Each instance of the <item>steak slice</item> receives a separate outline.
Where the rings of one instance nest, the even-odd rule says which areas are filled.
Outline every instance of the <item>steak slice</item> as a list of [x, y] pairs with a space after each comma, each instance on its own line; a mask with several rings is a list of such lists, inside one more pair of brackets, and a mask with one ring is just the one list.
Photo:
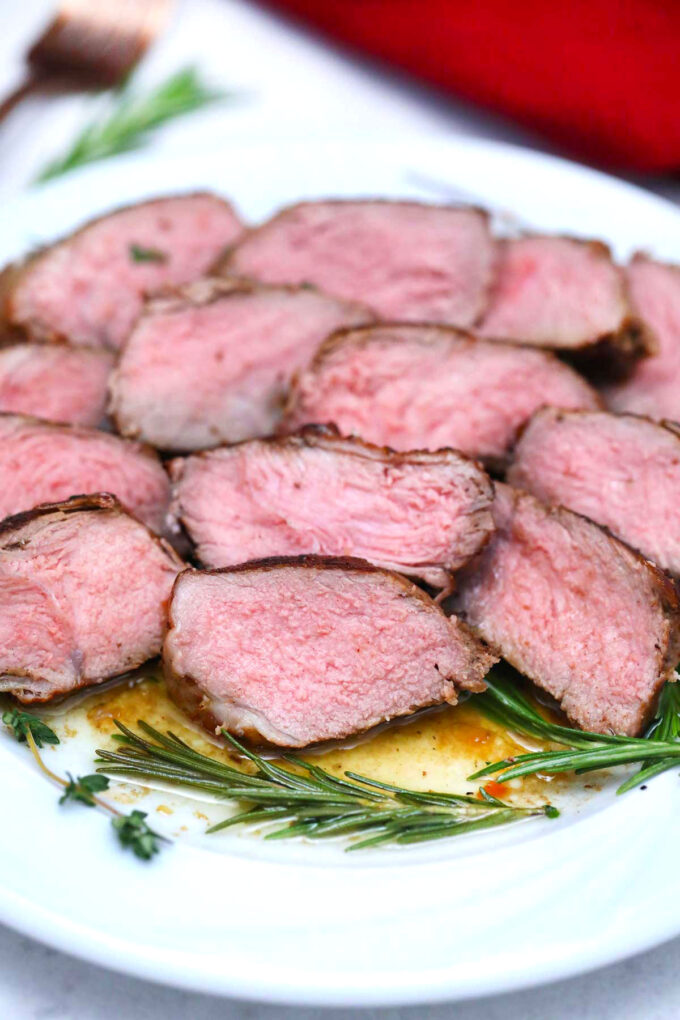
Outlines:
[[42, 342], [63, 338], [75, 344], [120, 348], [142, 308], [143, 295], [165, 286], [182, 284], [203, 275], [225, 246], [233, 242], [243, 227], [229, 203], [211, 194], [199, 193], [156, 199], [125, 207], [89, 222], [73, 234], [28, 258], [25, 262], [9, 267], [0, 279], [0, 318], [8, 331]]
[[20, 343], [0, 349], [0, 412], [12, 412], [38, 416], [54, 421], [96, 427], [103, 420], [107, 399], [107, 387], [109, 374], [113, 366], [113, 357], [108, 351], [73, 347], [65, 344]]
[[637, 413], [659, 420], [665, 418], [680, 421], [680, 266], [658, 263], [639, 253], [632, 260], [627, 268], [628, 281], [636, 312], [654, 332], [658, 341], [658, 354], [637, 363], [630, 379], [619, 385], [608, 387], [604, 391], [606, 401], [613, 410]]
[[88, 493], [109, 492], [115, 495], [126, 510], [158, 533], [163, 529], [170, 498], [169, 480], [156, 453], [150, 448], [95, 429], [53, 424], [34, 418], [18, 415], [0, 414], [0, 518], [33, 508], [39, 504], [63, 501], [71, 496]]
[[480, 334], [491, 339], [510, 340], [585, 355], [592, 361], [616, 363], [612, 367], [629, 368], [632, 361], [654, 349], [654, 338], [634, 314], [627, 290], [624, 274], [613, 262], [608, 247], [600, 242], [553, 236], [526, 236], [500, 242], [501, 255], [498, 276], [490, 305], [479, 327]]
[[320, 349], [312, 363], [293, 387], [282, 429], [292, 431], [307, 423], [334, 423], [343, 435], [359, 434], [364, 440], [399, 450], [455, 448], [493, 464], [504, 460], [517, 431], [538, 407], [548, 403], [563, 407], [593, 409], [601, 405], [595, 392], [577, 373], [557, 360], [550, 352], [480, 340], [453, 328], [440, 326], [388, 324], [337, 332]]
[[516, 449], [507, 480], [513, 485], [531, 492], [543, 502], [563, 505], [599, 523], [672, 574], [680, 577], [680, 428], [669, 424], [662, 425], [634, 415], [616, 415], [605, 412], [567, 412], [548, 407], [536, 413], [524, 432]]
[[270, 434], [277, 425], [292, 372], [306, 364], [322, 340], [340, 325], [367, 321], [371, 315], [362, 307], [334, 299], [309, 288], [265, 288], [244, 281], [204, 279], [179, 291], [176, 295], [151, 302], [130, 337], [111, 383], [111, 409], [121, 433], [142, 438], [156, 446], [168, 450], [188, 451]]
[[222, 567], [274, 555], [292, 556], [307, 553], [337, 556], [357, 556], [386, 568], [421, 578], [435, 587], [449, 587], [452, 572], [470, 559], [488, 539], [493, 527], [491, 512], [492, 490], [490, 480], [478, 464], [451, 450], [402, 454], [368, 445], [357, 439], [341, 439], [334, 431], [309, 427], [299, 435], [281, 439], [255, 440], [173, 461], [170, 469], [174, 482], [173, 514], [183, 523], [205, 566]]
[[22, 702], [45, 701], [131, 670], [160, 652], [167, 605], [175, 575], [184, 566], [172, 549], [135, 519], [125, 513], [115, 497], [101, 494], [44, 506], [6, 519], [0, 526], [0, 691], [11, 693]]
[[455, 617], [449, 619], [421, 589], [396, 574], [375, 568], [360, 559], [302, 558], [263, 560], [217, 571], [185, 571], [175, 584], [170, 609], [170, 627], [164, 643], [163, 663], [171, 696], [210, 731], [220, 727], [257, 742], [297, 747], [360, 732], [382, 722], [440, 702], [456, 703], [458, 689], [483, 690], [483, 677], [496, 659]]
[[466, 327], [471, 325], [484, 310], [492, 281], [496, 252], [486, 213], [474, 208], [433, 206], [409, 201], [308, 201], [283, 210], [259, 228], [246, 234], [220, 264], [220, 269], [272, 283], [312, 283], [337, 296], [366, 303], [382, 318], [413, 321], [438, 321]]
[[499, 484], [494, 505], [496, 533], [479, 558], [462, 571], [455, 607], [478, 634], [497, 648], [506, 660], [557, 699], [570, 719], [583, 728], [596, 732], [635, 735], [641, 733], [654, 711], [662, 685], [672, 677], [680, 652], [680, 615], [677, 594], [672, 582], [656, 567], [590, 521], [564, 508], [547, 508], [530, 495]]

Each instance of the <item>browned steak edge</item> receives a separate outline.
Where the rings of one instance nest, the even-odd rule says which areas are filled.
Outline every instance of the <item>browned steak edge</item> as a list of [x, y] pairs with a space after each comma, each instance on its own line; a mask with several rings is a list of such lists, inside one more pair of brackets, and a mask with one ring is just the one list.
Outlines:
[[218, 276], [209, 274], [186, 284], [164, 287], [157, 291], [147, 299], [140, 317], [181, 312], [188, 308], [203, 307], [234, 296], [265, 294], [286, 294], [313, 293], [365, 315], [367, 323], [375, 321], [375, 315], [369, 308], [360, 302], [336, 297], [311, 284], [267, 284], [248, 277], [226, 275]]
[[94, 426], [90, 426], [66, 422], [55, 422], [22, 412], [0, 411], [0, 420], [9, 418], [18, 420], [27, 425], [43, 426], [46, 433], [51, 433], [55, 432], [80, 436], [87, 438], [91, 436], [108, 438], [119, 441], [125, 446], [131, 446], [135, 448], [134, 452], [155, 463], [162, 466], [162, 460], [156, 448], [146, 442], [128, 438], [117, 433], [107, 432]]
[[37, 341], [32, 335], [31, 326], [14, 322], [13, 299], [14, 289], [24, 274], [31, 268], [33, 264], [56, 247], [63, 244], [68, 244], [90, 228], [114, 215], [139, 207], [157, 204], [174, 199], [209, 198], [229, 208], [240, 221], [240, 217], [229, 200], [207, 190], [198, 190], [185, 193], [170, 194], [147, 199], [143, 199], [118, 206], [88, 220], [75, 230], [39, 247], [25, 256], [7, 264], [0, 272], [0, 346], [25, 341], [49, 343], [54, 342], [69, 343], [69, 338], [60, 333], [53, 332]]
[[256, 226], [245, 229], [238, 239], [225, 250], [212, 266], [210, 272], [219, 275], [232, 273], [231, 263], [234, 255], [241, 244], [260, 234], [265, 233], [272, 225], [277, 224], [299, 209], [312, 205], [384, 205], [393, 207], [435, 209], [442, 211], [468, 211], [476, 213], [488, 224], [490, 219], [490, 213], [484, 207], [462, 203], [433, 203], [415, 200], [396, 200], [383, 197], [364, 197], [360, 198], [324, 199], [304, 200], [281, 207], [271, 216]]
[[[664, 683], [673, 681], [673, 674], [680, 660], [680, 591], [672, 579], [663, 570], [609, 530], [584, 515], [560, 505], [548, 506], [524, 490], [508, 486], [513, 489], [515, 508], [519, 498], [527, 498], [540, 506], [550, 516], [562, 520], [565, 516], [578, 518], [605, 534], [611, 543], [619, 548], [629, 557], [640, 563], [650, 577], [653, 591], [666, 623], [666, 643], [657, 649], [657, 684], [649, 705], [643, 707], [639, 718], [638, 733], [642, 732], [654, 716]], [[524, 676], [521, 667], [511, 657], [502, 655], [503, 659]], [[474, 571], [477, 559], [485, 554], [483, 549], [463, 570]], [[582, 728], [578, 720], [565, 713], [572, 723]], [[481, 639], [475, 628], [471, 627], [472, 632]], [[541, 687], [540, 682], [527, 678]]]
[[[410, 464], [424, 464], [440, 462], [466, 463], [480, 471], [478, 479], [480, 494], [488, 497], [490, 510], [493, 496], [492, 483], [481, 462], [452, 448], [445, 447], [435, 451], [424, 450], [396, 451], [389, 447], [369, 443], [356, 436], [343, 437], [334, 424], [324, 425], [309, 424], [290, 434], [269, 436], [196, 452], [170, 460], [167, 466], [172, 484], [176, 485], [181, 481], [184, 464], [189, 459], [206, 458], [220, 449], [235, 449], [250, 442], [283, 448], [304, 446], [329, 450], [364, 459], [379, 461], [395, 465]], [[181, 505], [173, 518], [180, 523], [183, 532], [194, 550], [195, 543], [188, 531]], [[484, 537], [478, 552], [487, 544], [494, 532], [491, 528]], [[442, 566], [443, 571], [449, 576], [451, 589], [453, 584], [453, 572]]]
[[[251, 561], [230, 567], [199, 570], [191, 567], [176, 576], [170, 599], [166, 637], [174, 627], [172, 607], [175, 591], [183, 574], [190, 573], [216, 575], [276, 570], [291, 567], [302, 567], [306, 569], [334, 569], [362, 574], [377, 574], [385, 576], [402, 591], [403, 597], [414, 597], [428, 609], [447, 618], [440, 606], [423, 590], [398, 573], [381, 568], [359, 558], [306, 555], [295, 557], [272, 557]], [[202, 692], [195, 678], [176, 673], [165, 652], [165, 643], [164, 639], [163, 670], [168, 692], [173, 700], [184, 712], [210, 732], [218, 733], [221, 727], [210, 706], [210, 699]], [[475, 652], [480, 648], [496, 655], [485, 641], [473, 633], [472, 629], [458, 617], [459, 637], [474, 646]], [[250, 742], [263, 744], [263, 736], [254, 729], [245, 736]], [[464, 689], [476, 692], [486, 690], [486, 685], [483, 680], [467, 685]], [[454, 696], [457, 689], [454, 681], [450, 681]], [[281, 746], [271, 744], [264, 739], [264, 746]], [[355, 731], [351, 730], [343, 736], [348, 737]]]
[[128, 517], [146, 532], [163, 551], [170, 561], [180, 569], [187, 566], [171, 545], [164, 539], [156, 534], [142, 522], [125, 510], [115, 495], [104, 492], [91, 494], [75, 495], [62, 502], [40, 504], [32, 509], [11, 515], [0, 521], [0, 542], [5, 542], [8, 536], [36, 520], [53, 515], [66, 515], [83, 512], [100, 512]]

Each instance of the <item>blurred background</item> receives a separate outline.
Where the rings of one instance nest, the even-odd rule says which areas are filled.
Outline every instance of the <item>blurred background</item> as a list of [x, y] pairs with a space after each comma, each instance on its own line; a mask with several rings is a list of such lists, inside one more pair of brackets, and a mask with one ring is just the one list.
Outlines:
[[[194, 67], [203, 87], [225, 93], [223, 101], [198, 105], [189, 116], [170, 116], [145, 141], [168, 156], [255, 139], [385, 136], [417, 131], [493, 138], [571, 156], [642, 183], [679, 200], [680, 122], [676, 111], [680, 74], [676, 55], [680, 36], [680, 4], [672, 0], [524, 0], [519, 4], [510, 0], [336, 0], [279, 0], [265, 4], [227, 0], [1, 0], [3, 31], [0, 40], [0, 98], [29, 81], [25, 97], [5, 116], [0, 129], [0, 194], [24, 187], [73, 146], [87, 125], [105, 122], [117, 102], [83, 87], [100, 88], [112, 70], [123, 79], [126, 59], [145, 54], [134, 69], [129, 89], [136, 97], [151, 95], [182, 68]], [[32, 68], [25, 56], [58, 14], [58, 22], [37, 47]], [[108, 41], [107, 61], [101, 58], [102, 40]], [[150, 46], [130, 46], [130, 36]]]
[[[676, 114], [680, 88], [680, 2], [676, 0], [279, 0], [269, 5], [229, 0], [73, 0], [60, 6], [53, 0], [0, 0], [0, 98], [9, 97], [0, 127], [0, 203], [8, 203], [42, 176], [61, 174], [80, 163], [140, 146], [168, 160], [187, 152], [208, 152], [255, 140], [390, 139], [400, 134], [459, 135], [496, 139], [574, 158], [641, 184], [680, 202], [680, 117]], [[148, 985], [88, 966], [0, 928], [0, 1016], [15, 1019], [108, 1017], [150, 1018], [283, 1017], [304, 1020], [341, 1014], [231, 1004]], [[680, 1016], [680, 943], [675, 942], [630, 962], [551, 987], [454, 1007], [363, 1012], [374, 1017], [443, 1020], [543, 1020], [579, 1016], [584, 1020], [650, 1020]], [[31, 65], [25, 57], [42, 36]], [[113, 79], [119, 91], [100, 92]]]

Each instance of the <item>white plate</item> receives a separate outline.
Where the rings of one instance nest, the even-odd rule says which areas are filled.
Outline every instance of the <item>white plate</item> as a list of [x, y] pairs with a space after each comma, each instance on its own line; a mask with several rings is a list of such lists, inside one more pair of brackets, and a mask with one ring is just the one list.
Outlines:
[[[0, 921], [72, 954], [125, 972], [192, 989], [266, 1001], [328, 1005], [382, 1005], [454, 999], [509, 990], [582, 972], [644, 949], [680, 932], [677, 907], [680, 881], [676, 858], [680, 835], [680, 788], [673, 772], [620, 799], [607, 791], [562, 818], [421, 847], [344, 856], [338, 847], [262, 843], [250, 836], [230, 835], [215, 854], [198, 838], [176, 844], [147, 866], [118, 850], [102, 817], [90, 811], [60, 812], [53, 789], [37, 775], [27, 752], [0, 734], [2, 836], [0, 840]], [[476, 201], [534, 228], [604, 237], [622, 257], [639, 246], [680, 262], [680, 212], [666, 202], [626, 184], [557, 159], [483, 142], [442, 142], [409, 137], [398, 142], [247, 147], [167, 162], [142, 158], [119, 160], [77, 173], [24, 196], [4, 210], [0, 252], [2, 262], [112, 206], [149, 195], [206, 187], [231, 196], [247, 219], [261, 218], [281, 204], [312, 195], [376, 195]]]

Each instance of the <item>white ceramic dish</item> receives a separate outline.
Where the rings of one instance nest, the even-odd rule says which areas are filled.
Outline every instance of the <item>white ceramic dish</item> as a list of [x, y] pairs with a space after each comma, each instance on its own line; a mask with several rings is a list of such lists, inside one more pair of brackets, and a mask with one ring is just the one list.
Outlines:
[[[384, 1005], [453, 999], [504, 991], [575, 974], [638, 952], [680, 932], [677, 907], [680, 879], [675, 857], [680, 833], [680, 788], [673, 772], [618, 800], [609, 790], [565, 812], [562, 818], [420, 847], [344, 856], [339, 846], [263, 843], [250, 836], [229, 835], [216, 854], [200, 835], [178, 843], [148, 866], [119, 851], [100, 815], [87, 811], [60, 812], [53, 789], [37, 773], [28, 754], [2, 733], [0, 740], [2, 834], [0, 838], [0, 921], [63, 950], [121, 971], [183, 987], [265, 1001], [327, 1005]], [[680, 262], [680, 210], [625, 183], [559, 160], [491, 143], [435, 141], [409, 137], [399, 142], [248, 147], [167, 162], [142, 158], [119, 160], [77, 173], [21, 197], [3, 211], [0, 263], [74, 228], [79, 222], [111, 207], [146, 196], [205, 187], [229, 195], [248, 219], [260, 219], [279, 205], [305, 197], [333, 195], [375, 195], [478, 202], [533, 228], [604, 237], [621, 257], [639, 246]]]

